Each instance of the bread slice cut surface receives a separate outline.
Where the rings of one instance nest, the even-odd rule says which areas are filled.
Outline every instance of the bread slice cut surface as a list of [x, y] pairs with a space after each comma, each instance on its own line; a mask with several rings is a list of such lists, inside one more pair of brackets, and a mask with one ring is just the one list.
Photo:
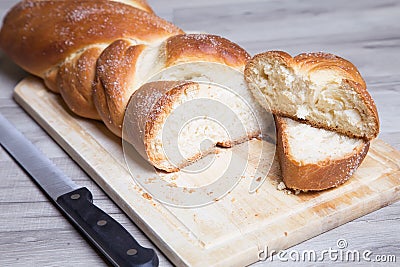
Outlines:
[[311, 125], [339, 132], [348, 136], [362, 138], [369, 140], [375, 138], [379, 131], [379, 121], [376, 107], [366, 88], [366, 84], [355, 66], [347, 60], [331, 54], [321, 53], [313, 53], [301, 54], [293, 58], [289, 54], [279, 51], [270, 51], [255, 56], [246, 66], [245, 77], [248, 86], [260, 103], [277, 115], [280, 115], [303, 121]]
[[293, 189], [304, 190], [321, 190], [335, 187], [347, 181], [352, 175], [361, 163], [365, 157], [369, 148], [369, 142], [359, 138], [351, 138], [341, 134], [327, 130], [313, 127], [307, 124], [298, 122], [292, 119], [276, 116], [275, 120], [277, 128], [277, 151], [281, 167], [283, 180], [286, 186]]

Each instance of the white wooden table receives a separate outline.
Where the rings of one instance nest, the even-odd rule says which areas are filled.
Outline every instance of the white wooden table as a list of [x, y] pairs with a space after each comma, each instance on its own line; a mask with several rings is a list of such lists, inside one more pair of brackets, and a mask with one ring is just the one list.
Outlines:
[[[400, 22], [400, 1], [394, 0], [353, 0], [321, 1], [317, 0], [301, 1], [286, 1], [206, 0], [196, 1], [176, 0], [162, 1], [150, 0], [150, 4], [159, 15], [173, 22], [187, 31], [203, 31], [224, 36], [240, 44], [252, 54], [273, 49], [284, 50], [294, 55], [301, 52], [320, 51], [332, 52], [350, 60], [359, 68], [377, 105], [381, 121], [381, 132], [379, 137], [400, 150]], [[0, 146], [0, 266], [103, 266], [107, 265], [99, 254], [85, 241]], [[11, 121], [38, 147], [68, 175], [81, 185], [89, 188], [93, 194], [95, 203], [120, 222], [145, 246], [155, 247], [114, 203], [104, 193], [68, 156], [12, 99], [13, 87], [27, 74], [19, 68], [0, 51], [0, 112]], [[289, 252], [295, 250], [300, 252], [308, 250], [320, 251], [336, 247], [337, 239], [346, 239], [349, 249], [361, 251], [370, 250], [373, 255], [395, 255], [398, 264], [400, 260], [400, 203], [398, 202], [288, 249]], [[1, 21], [7, 11], [18, 0], [0, 0], [0, 15]], [[271, 266], [285, 264], [276, 259], [272, 262], [260, 262], [256, 264]], [[159, 252], [160, 266], [168, 266], [172, 264]], [[326, 259], [324, 263], [343, 264], [343, 262]], [[313, 262], [303, 262], [304, 265], [313, 265]]]

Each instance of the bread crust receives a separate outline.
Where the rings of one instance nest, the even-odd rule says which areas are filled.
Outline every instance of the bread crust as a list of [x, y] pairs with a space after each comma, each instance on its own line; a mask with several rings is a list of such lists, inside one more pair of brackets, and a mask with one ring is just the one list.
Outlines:
[[130, 38], [145, 43], [160, 42], [169, 37], [184, 32], [176, 26], [152, 14], [129, 5], [112, 1], [100, 0], [93, 1], [89, 0], [82, 0], [70, 1], [66, 0], [50, 1], [41, 1], [27, 0], [21, 2], [12, 8], [7, 15], [0, 33], [0, 46], [16, 63], [29, 72], [43, 78], [46, 72], [80, 50], [94, 44], [109, 44], [119, 38]]
[[100, 117], [109, 129], [115, 134], [121, 137], [122, 125], [126, 107], [132, 94], [137, 89], [130, 86], [135, 78], [134, 74], [137, 67], [136, 63], [140, 55], [146, 47], [143, 45], [133, 45], [130, 41], [121, 39], [114, 42], [104, 50], [98, 60], [97, 66], [96, 77], [93, 90], [93, 100]]
[[359, 84], [366, 90], [366, 84], [364, 80], [356, 67], [349, 61], [338, 56], [328, 53], [319, 52], [315, 53], [303, 53], [298, 55], [294, 57], [291, 64], [295, 64], [295, 67], [306, 75], [317, 71], [327, 69], [334, 70], [337, 74], [345, 79], [351, 80]]
[[184, 63], [194, 61], [206, 61], [210, 62], [221, 63], [237, 69], [242, 70], [247, 62], [250, 58], [250, 55], [241, 47], [225, 38], [219, 36], [207, 34], [181, 34], [169, 38], [166, 43], [165, 48], [167, 58], [166, 63], [166, 67], [172, 66], [180, 63]]
[[356, 148], [353, 152], [348, 154], [344, 157], [339, 159], [324, 159], [314, 164], [304, 164], [295, 160], [289, 152], [289, 144], [287, 136], [285, 133], [288, 126], [283, 117], [278, 116], [274, 116], [277, 130], [277, 152], [279, 161], [281, 168], [283, 181], [288, 188], [305, 191], [312, 191], [323, 190], [339, 186], [347, 181], [365, 158], [369, 148], [370, 142], [363, 140], [362, 144]]
[[71, 110], [76, 114], [85, 118], [100, 119], [100, 117], [94, 103], [92, 95], [92, 87], [95, 76], [97, 59], [102, 51], [102, 48], [98, 47], [92, 47], [92, 48], [85, 50], [81, 55], [63, 63], [60, 67], [57, 76], [57, 86], [63, 99]]
[[266, 108], [265, 99], [258, 93], [253, 91], [257, 90], [254, 85], [251, 85], [254, 74], [253, 70], [258, 68], [261, 62], [266, 62], [274, 60], [294, 70], [296, 75], [301, 75], [305, 77], [322, 70], [329, 70], [335, 73], [335, 76], [342, 77], [342, 83], [349, 89], [355, 92], [361, 99], [366, 108], [366, 112], [365, 116], [373, 119], [373, 125], [369, 125], [372, 131], [361, 136], [345, 129], [341, 129], [322, 123], [301, 119], [294, 115], [289, 113], [284, 110], [278, 110], [273, 107], [267, 107], [273, 113], [280, 116], [284, 116], [299, 121], [304, 122], [313, 126], [339, 132], [352, 137], [364, 138], [368, 140], [376, 138], [379, 132], [379, 118], [376, 106], [366, 87], [366, 83], [355, 66], [350, 62], [342, 58], [332, 54], [319, 52], [317, 53], [304, 53], [293, 57], [287, 53], [282, 51], [268, 51], [263, 53], [258, 54], [251, 59], [247, 64], [244, 72], [246, 81], [260, 103]]

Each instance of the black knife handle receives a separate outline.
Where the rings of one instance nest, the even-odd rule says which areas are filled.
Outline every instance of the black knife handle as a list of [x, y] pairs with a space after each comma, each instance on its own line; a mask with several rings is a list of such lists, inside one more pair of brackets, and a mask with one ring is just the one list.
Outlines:
[[81, 231], [110, 261], [115, 266], [138, 266], [143, 267], [158, 266], [158, 258], [154, 250], [140, 246], [138, 242], [128, 233], [126, 229], [111, 217], [92, 203], [93, 202], [92, 193], [84, 187], [63, 195], [57, 198], [56, 202], [69, 218]]

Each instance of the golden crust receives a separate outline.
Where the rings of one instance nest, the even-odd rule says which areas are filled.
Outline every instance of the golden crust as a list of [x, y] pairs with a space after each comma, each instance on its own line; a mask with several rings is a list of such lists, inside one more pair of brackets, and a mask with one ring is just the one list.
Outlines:
[[171, 37], [167, 40], [165, 49], [167, 57], [166, 67], [182, 63], [194, 61], [204, 61], [221, 63], [237, 69], [242, 69], [243, 67], [250, 58], [249, 54], [242, 48], [238, 45], [222, 37], [208, 34], [182, 34]]
[[[244, 71], [245, 78], [248, 84], [252, 82], [252, 78], [254, 74], [252, 70], [257, 69], [260, 62], [267, 62], [271, 60], [277, 61], [295, 70], [295, 73], [306, 76], [319, 71], [328, 70], [332, 71], [337, 76], [341, 77], [342, 81], [346, 88], [356, 93], [361, 99], [365, 107], [366, 112], [365, 117], [371, 118], [374, 122], [371, 126], [371, 133], [366, 133], [362, 136], [357, 135], [349, 131], [335, 127], [331, 127], [325, 124], [307, 120], [300, 120], [297, 116], [290, 114], [283, 110], [278, 110], [273, 107], [269, 107], [272, 113], [281, 116], [285, 116], [295, 120], [301, 121], [317, 127], [323, 128], [334, 131], [338, 131], [351, 137], [361, 137], [370, 140], [376, 138], [379, 133], [379, 118], [376, 106], [366, 87], [366, 83], [355, 66], [350, 62], [342, 58], [332, 54], [319, 52], [320, 53], [306, 53], [300, 54], [294, 57], [287, 53], [282, 51], [269, 51], [258, 54], [251, 59], [247, 64]], [[258, 101], [265, 101], [258, 97]]]
[[21, 2], [12, 8], [7, 15], [0, 33], [0, 47], [19, 65], [26, 70], [42, 78], [46, 71], [59, 64], [72, 54], [88, 46], [95, 44], [108, 44], [119, 38], [131, 38], [144, 43], [149, 43], [161, 41], [171, 36], [182, 33], [180, 29], [168, 22], [152, 14], [122, 3], [103, 0], [92, 1], [86, 0], [69, 1], [65, 0], [53, 1], [35, 1], [30, 0]]
[[49, 90], [55, 93], [59, 94], [60, 92], [59, 88], [58, 87], [57, 82], [58, 70], [59, 70], [58, 66], [47, 71], [43, 76], [44, 83]]
[[328, 53], [319, 52], [317, 53], [303, 53], [298, 55], [293, 58], [292, 62], [294, 62], [295, 66], [299, 69], [304, 73], [308, 73], [325, 69], [334, 70], [341, 76], [345, 79], [351, 80], [361, 85], [361, 87], [366, 88], [366, 84], [364, 80], [356, 67], [350, 62], [338, 56]]
[[57, 87], [60, 91], [62, 97], [70, 109], [76, 114], [85, 118], [100, 119], [99, 115], [94, 104], [92, 96], [92, 86], [95, 75], [97, 59], [102, 51], [102, 49], [98, 47], [93, 47], [86, 50], [79, 56], [75, 57], [71, 60], [65, 62], [60, 66], [57, 77]]
[[121, 137], [122, 125], [126, 107], [135, 89], [130, 86], [135, 78], [136, 64], [138, 58], [145, 48], [145, 45], [132, 45], [130, 41], [124, 40], [117, 40], [105, 49], [98, 60], [96, 76], [93, 95], [93, 100], [101, 118], [108, 128], [115, 134]]
[[322, 190], [339, 186], [348, 180], [364, 159], [369, 149], [369, 141], [364, 141], [356, 150], [344, 157], [336, 160], [324, 159], [314, 164], [303, 164], [295, 160], [289, 153], [289, 144], [286, 133], [287, 125], [283, 118], [275, 115], [275, 119], [277, 131], [277, 152], [282, 172], [282, 177], [285, 184], [288, 188], [306, 191], [311, 190]]

